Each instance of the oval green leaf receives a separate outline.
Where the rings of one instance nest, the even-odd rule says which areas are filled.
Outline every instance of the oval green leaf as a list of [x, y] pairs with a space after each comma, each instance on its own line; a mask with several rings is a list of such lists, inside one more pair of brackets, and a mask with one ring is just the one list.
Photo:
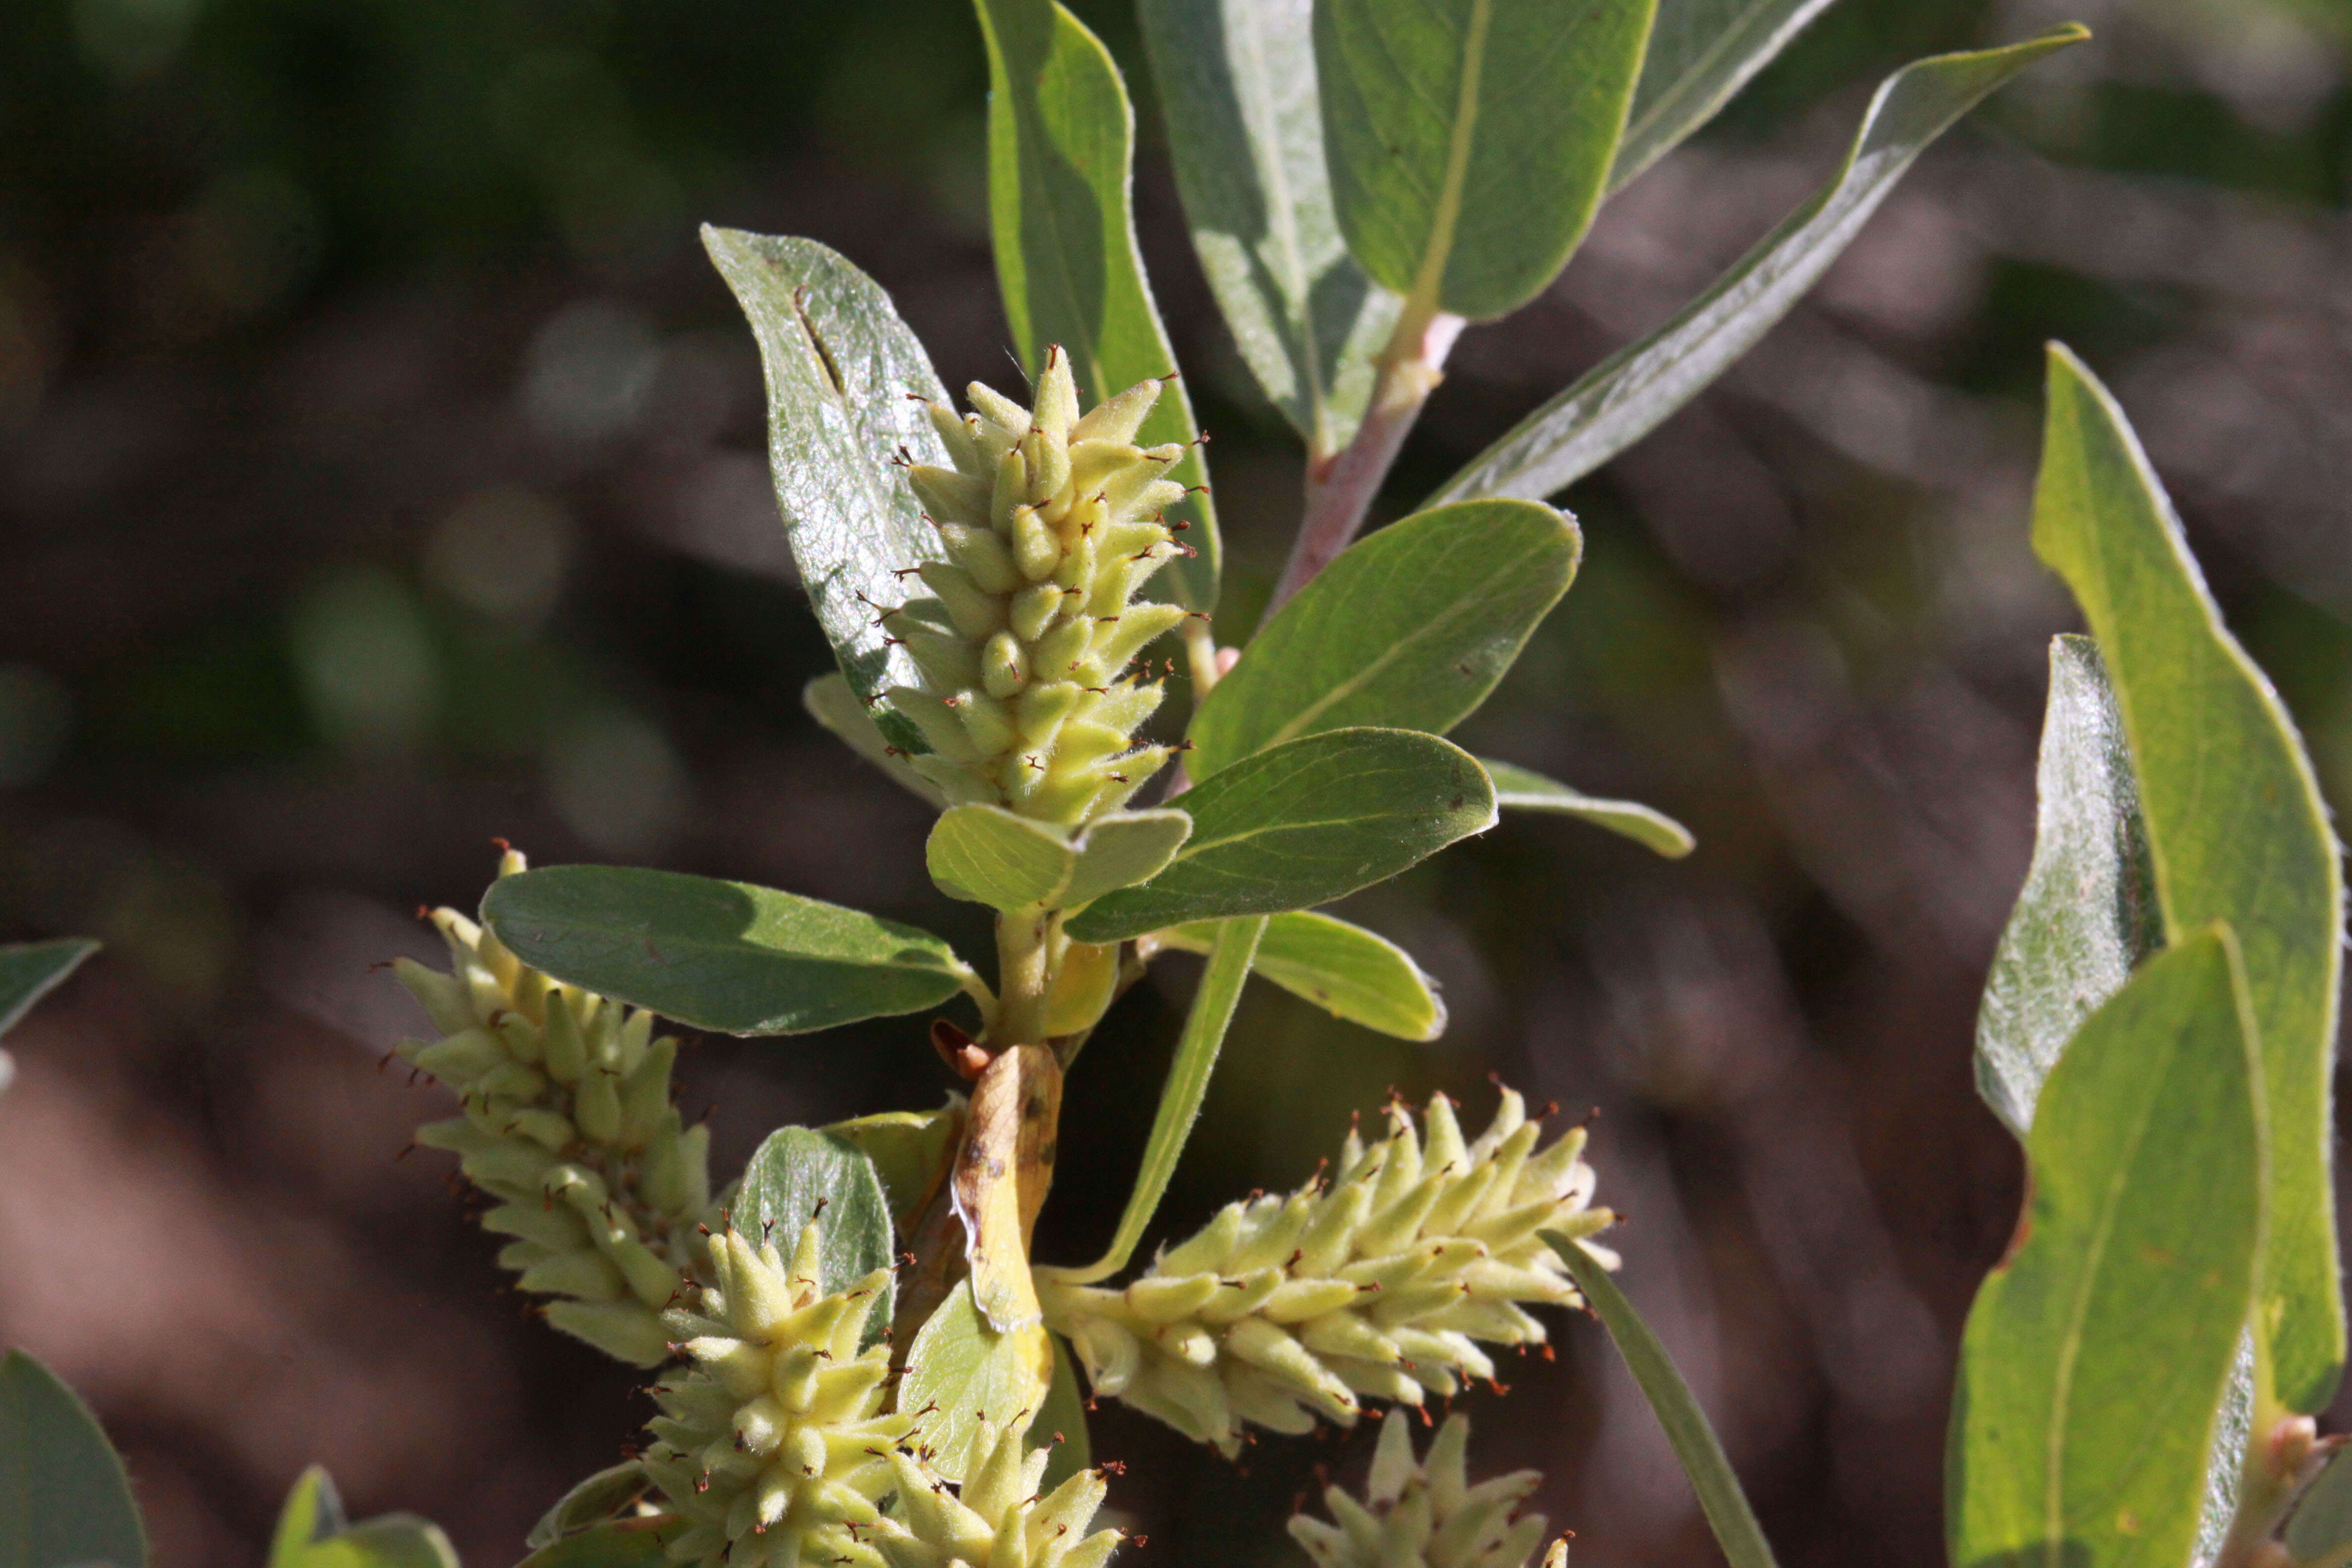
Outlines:
[[[1252, 966], [1264, 978], [1341, 1018], [1388, 1036], [1421, 1042], [1434, 1040], [1444, 1032], [1448, 1017], [1435, 983], [1403, 949], [1373, 932], [1318, 911], [1292, 911], [1269, 918]], [[1210, 952], [1223, 922], [1207, 922], [1177, 927], [1156, 934], [1162, 946], [1204, 954]]]
[[2196, 1536], [2218, 1412], [2253, 1297], [2263, 1223], [2263, 1122], [2242, 971], [2225, 927], [2189, 934], [2154, 958], [2083, 1026], [2048, 1076], [2027, 1142], [2030, 1199], [2011, 1254], [1981, 1286], [1964, 1334], [1948, 1455], [1950, 1561], [1960, 1568], [2114, 1568], [2187, 1563]]
[[115, 1568], [146, 1568], [149, 1549], [122, 1463], [87, 1405], [46, 1367], [20, 1350], [0, 1360], [0, 1568], [61, 1568], [65, 1564], [104, 1563]]
[[2271, 1141], [2269, 1228], [2264, 1247], [2263, 1316], [2277, 1314], [2271, 1349], [2279, 1398], [2298, 1412], [2324, 1409], [2340, 1376], [2346, 1342], [2330, 1173], [2329, 1083], [2336, 1031], [2345, 901], [2337, 849], [2307, 756], [2275, 691], [2224, 626], [2160, 484], [2113, 399], [2068, 352], [2052, 348], [2043, 459], [2035, 499], [2033, 546], [2071, 586], [2100, 645], [2131, 749], [2164, 925], [2169, 936], [2226, 920], [2240, 942], [2263, 1054], [2262, 1082]]
[[972, 1458], [973, 1437], [983, 1415], [1000, 1429], [1013, 1422], [1030, 1423], [1045, 1406], [1054, 1376], [1054, 1352], [1050, 1334], [1037, 1321], [1001, 1334], [982, 1317], [968, 1279], [960, 1282], [921, 1329], [909, 1351], [898, 1396], [898, 1408], [918, 1416], [921, 1445], [932, 1451], [931, 1465], [944, 1478], [961, 1483]]
[[1078, 857], [1068, 885], [1060, 891], [1060, 904], [1076, 909], [1109, 892], [1151, 879], [1171, 864], [1194, 830], [1190, 812], [1168, 806], [1151, 809], [1109, 814], [1089, 824], [1074, 843]]
[[312, 1465], [298, 1481], [283, 1507], [274, 1536], [268, 1568], [458, 1568], [458, 1557], [439, 1526], [413, 1514], [394, 1512], [351, 1526], [331, 1477], [323, 1468]]
[[1067, 885], [1077, 858], [1066, 835], [1055, 827], [992, 805], [976, 804], [957, 806], [942, 814], [926, 843], [926, 863], [935, 884], [949, 896], [1009, 911], [1046, 903]]
[[1590, 225], [1612, 164], [1641, 65], [1654, 0], [1318, 0], [1312, 23], [1329, 174], [1339, 220], [1352, 254], [1373, 281], [1431, 308], [1478, 320], [1503, 315], [1526, 302], [1554, 279]]
[[951, 1094], [946, 1106], [932, 1111], [891, 1111], [876, 1113], [828, 1125], [824, 1131], [850, 1143], [870, 1159], [900, 1235], [911, 1236], [945, 1179], [963, 1126], [965, 1100], [961, 1094]]
[[1777, 56], [1831, 0], [1659, 0], [1642, 70], [1610, 177], [1610, 190], [1620, 189], [1709, 120], [1759, 70]]
[[1881, 84], [1843, 165], [1827, 184], [1662, 328], [1613, 354], [1507, 433], [1432, 496], [1432, 504], [1490, 496], [1540, 498], [1559, 492], [1644, 436], [1728, 368], [1775, 324], [1839, 255], [1920, 152], [1978, 102], [2032, 61], [2089, 36], [2070, 25], [2006, 48], [1929, 58], [1906, 67]]
[[1507, 671], [1537, 625], [1567, 591], [1580, 560], [1581, 538], [1572, 520], [1541, 503], [1500, 500], [1443, 507], [1405, 519], [1351, 545], [1274, 615], [1202, 704], [1191, 725], [1187, 771], [1198, 783], [1246, 756], [1300, 736], [1366, 724], [1442, 734], [1476, 709]]
[[1392, 331], [1402, 300], [1371, 282], [1351, 258], [1339, 228], [1326, 169], [1309, 5], [1250, 0], [1139, 0], [1138, 14], [1169, 135], [1169, 150], [1196, 254], [1246, 364], [1317, 458], [1338, 452], [1352, 438], [1372, 394], [1375, 358]]
[[100, 944], [92, 939], [69, 938], [33, 943], [0, 945], [0, 1036], [13, 1028], [40, 998], [68, 977], [80, 963], [99, 950]]
[[794, 1034], [936, 1006], [960, 989], [968, 972], [945, 942], [925, 931], [849, 909], [761, 887], [645, 868], [563, 865], [497, 879], [484, 898], [481, 916], [498, 937], [525, 963], [560, 980], [663, 1015], [694, 1027], [738, 1035]]
[[[730, 1215], [734, 1226], [749, 1238], [772, 1241], [788, 1260], [804, 1226], [814, 1222], [819, 1228], [821, 1252], [816, 1288], [828, 1296], [846, 1290], [876, 1270], [889, 1270], [897, 1253], [891, 1207], [871, 1159], [848, 1138], [823, 1130], [787, 1126], [772, 1133], [753, 1153], [743, 1173]], [[882, 1301], [866, 1319], [866, 1343], [877, 1342], [891, 1320], [892, 1286], [886, 1278]]]
[[2050, 653], [2050, 684], [2037, 772], [2038, 822], [2032, 864], [1996, 952], [1981, 1004], [1977, 1027], [1976, 1074], [1979, 1093], [1990, 1109], [2021, 1139], [2030, 1128], [2042, 1082], [2084, 1017], [2123, 986], [2137, 965], [2162, 946], [2162, 933], [2138, 794], [2121, 719], [2095, 642], [2072, 636], [2053, 638]]
[[1405, 731], [1358, 727], [1302, 737], [1237, 762], [1181, 797], [1194, 822], [1192, 836], [1165, 870], [1150, 882], [1108, 894], [1069, 920], [1066, 928], [1076, 941], [1108, 943], [1171, 925], [1314, 907], [1396, 874], [1449, 844], [1495, 825], [1492, 786], [1475, 759], [1438, 737]]
[[[990, 200], [994, 253], [1006, 316], [1024, 365], [1034, 379], [1054, 343], [1067, 351], [1083, 404], [1091, 405], [1145, 379], [1168, 376], [1177, 368], [1142, 267], [1130, 209], [1135, 119], [1118, 69], [1096, 37], [1055, 0], [976, 0], [990, 66]], [[1214, 607], [1220, 556], [1214, 510], [1203, 491], [1165, 510], [1171, 524], [1191, 524], [1185, 537], [1196, 552], [1160, 574], [1177, 601], [1200, 611]], [[1135, 439], [1142, 446], [1192, 443], [1198, 433], [1181, 382], [1165, 390]], [[1207, 485], [1202, 448], [1194, 445], [1167, 476], [1186, 486]]]
[[1679, 858], [1694, 850], [1696, 839], [1684, 825], [1652, 807], [1635, 802], [1591, 796], [1522, 766], [1487, 760], [1482, 762], [1494, 784], [1499, 809], [1531, 811], [1573, 816], [1632, 839], [1668, 858]]
[[[897, 314], [885, 290], [844, 258], [811, 239], [763, 236], [705, 226], [704, 246], [746, 315], [760, 347], [766, 380], [771, 467], [782, 520], [801, 578], [849, 686], [862, 701], [876, 702], [890, 685], [920, 686], [920, 673], [905, 649], [888, 642], [873, 605], [898, 604], [906, 596], [898, 570], [944, 557], [942, 545], [894, 464], [902, 449], [919, 462], [948, 467], [950, 458], [917, 398], [944, 402], [947, 395], [919, 341]], [[873, 711], [891, 743], [917, 752], [929, 749], [912, 724], [884, 704]]]

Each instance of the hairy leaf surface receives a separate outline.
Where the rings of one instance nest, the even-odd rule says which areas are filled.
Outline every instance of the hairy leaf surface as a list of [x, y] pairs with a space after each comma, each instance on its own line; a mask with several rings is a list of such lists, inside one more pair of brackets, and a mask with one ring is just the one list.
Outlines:
[[1659, 0], [1645, 57], [1609, 183], [1612, 191], [1622, 187], [1709, 120], [1756, 73], [1779, 54], [1831, 0]]
[[945, 942], [925, 931], [849, 909], [758, 886], [644, 868], [565, 865], [499, 879], [483, 899], [483, 921], [521, 961], [561, 980], [651, 1010], [692, 1026], [737, 1035], [793, 1034], [935, 1006], [960, 989], [964, 969]]
[[2279, 1398], [2297, 1411], [2323, 1409], [2341, 1374], [2345, 1336], [2330, 1171], [2329, 1079], [2336, 1040], [2344, 914], [2339, 854], [2304, 748], [2272, 686], [2224, 626], [2159, 482], [2114, 401], [2070, 353], [2052, 348], [2043, 459], [2035, 500], [2033, 545], [2075, 593], [2105, 658], [2137, 777], [2158, 901], [2168, 937], [2224, 920], [2240, 942], [2263, 1058], [2262, 1079], [2272, 1152], [2263, 1301], [2265, 1318], [2277, 1314], [2271, 1347]]
[[1652, 807], [1635, 802], [1591, 796], [1517, 764], [1481, 760], [1495, 787], [1497, 808], [1570, 816], [1629, 838], [1670, 859], [1689, 854], [1696, 846], [1695, 837], [1682, 824]]
[[[730, 1215], [735, 1227], [751, 1241], [770, 1240], [790, 1260], [803, 1226], [814, 1221], [820, 1226], [821, 1248], [817, 1289], [828, 1296], [847, 1289], [877, 1269], [889, 1269], [897, 1255], [891, 1208], [875, 1168], [867, 1155], [847, 1138], [826, 1130], [785, 1126], [768, 1135], [747, 1163]], [[892, 1285], [885, 1282], [882, 1302], [868, 1312], [864, 1342], [875, 1343], [891, 1321]]]

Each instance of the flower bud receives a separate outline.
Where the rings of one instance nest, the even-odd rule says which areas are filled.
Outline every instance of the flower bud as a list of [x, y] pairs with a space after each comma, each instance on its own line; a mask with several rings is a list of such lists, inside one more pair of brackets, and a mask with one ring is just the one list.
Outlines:
[[[1384, 1423], [1361, 1502], [1334, 1485], [1324, 1492], [1333, 1522], [1296, 1514], [1289, 1521], [1289, 1531], [1318, 1568], [1525, 1568], [1548, 1530], [1545, 1516], [1517, 1511], [1542, 1479], [1536, 1470], [1521, 1470], [1471, 1487], [1465, 1465], [1469, 1420], [1458, 1413], [1443, 1423], [1423, 1462], [1415, 1461], [1406, 1420], [1393, 1412]], [[1546, 1566], [1565, 1563], [1564, 1549], [1556, 1545]]]

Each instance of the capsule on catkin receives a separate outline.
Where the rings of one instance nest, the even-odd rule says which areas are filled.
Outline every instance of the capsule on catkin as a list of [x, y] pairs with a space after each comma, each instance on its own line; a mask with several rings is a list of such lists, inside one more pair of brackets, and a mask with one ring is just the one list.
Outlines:
[[1160, 701], [1160, 684], [1129, 669], [1145, 647], [1183, 619], [1181, 608], [1133, 596], [1182, 547], [1159, 515], [1185, 491], [1161, 476], [1183, 456], [1182, 447], [1136, 447], [1132, 438], [1165, 384], [1145, 380], [1080, 416], [1066, 355], [1052, 348], [1029, 410], [975, 383], [967, 394], [975, 412], [961, 418], [935, 404], [929, 413], [956, 468], [911, 467], [908, 483], [940, 533], [950, 562], [923, 564], [915, 574], [931, 593], [886, 614], [884, 628], [905, 645], [924, 677], [921, 688], [892, 687], [887, 698], [923, 733], [931, 750], [909, 763], [956, 803], [992, 803], [1061, 826], [1077, 826], [1124, 805], [1168, 760], [1164, 747], [1134, 745], [1134, 732]]
[[672, 1310], [664, 1320], [690, 1364], [664, 1377], [653, 1391], [661, 1413], [647, 1425], [656, 1440], [645, 1456], [645, 1469], [686, 1526], [666, 1549], [670, 1561], [712, 1568], [799, 1568], [840, 1563], [881, 1568], [869, 1534], [883, 1520], [878, 1505], [898, 1483], [888, 1456], [914, 1425], [906, 1415], [884, 1415], [890, 1360], [887, 1344], [859, 1348], [867, 1317], [887, 1286], [888, 1270], [878, 1270], [836, 1295], [820, 1295], [821, 1232], [813, 1223], [803, 1229], [789, 1264], [771, 1241], [755, 1245], [730, 1226], [709, 1240], [710, 1280], [689, 1309]]
[[[512, 1238], [499, 1255], [526, 1290], [557, 1297], [543, 1309], [550, 1323], [634, 1365], [653, 1367], [667, 1357], [660, 1316], [698, 1261], [696, 1228], [710, 1215], [706, 1130], [683, 1128], [669, 1094], [677, 1040], [652, 1037], [653, 1016], [557, 982], [520, 963], [493, 935], [446, 907], [431, 915], [450, 946], [453, 971], [443, 974], [404, 957], [394, 969], [443, 1034], [436, 1041], [404, 1041], [398, 1055], [457, 1092], [463, 1114], [419, 1129], [417, 1142], [458, 1153], [465, 1176], [500, 1202], [483, 1215], [484, 1227]], [[499, 863], [500, 877], [524, 869], [523, 856], [509, 850]]]
[[986, 1454], [957, 1491], [950, 1491], [917, 1456], [901, 1451], [892, 1457], [898, 1498], [894, 1512], [866, 1536], [892, 1568], [1101, 1568], [1123, 1537], [1116, 1529], [1086, 1533], [1106, 1494], [1100, 1471], [1085, 1470], [1067, 1479], [1049, 1495], [1038, 1495], [1050, 1449], [1028, 1449], [1018, 1420], [998, 1434], [992, 1422], [980, 1424], [974, 1451]]
[[[1454, 1414], [1440, 1427], [1423, 1461], [1416, 1463], [1405, 1418], [1393, 1412], [1384, 1424], [1361, 1502], [1336, 1485], [1325, 1489], [1331, 1522], [1296, 1514], [1287, 1529], [1318, 1568], [1525, 1568], [1548, 1530], [1544, 1515], [1519, 1512], [1520, 1506], [1540, 1483], [1540, 1473], [1524, 1469], [1472, 1486], [1467, 1479], [1465, 1460], [1469, 1425], [1466, 1415]], [[1556, 1546], [1546, 1566], [1565, 1563], [1564, 1547]]]
[[1465, 1379], [1492, 1379], [1495, 1366], [1479, 1343], [1538, 1344], [1547, 1331], [1521, 1304], [1576, 1305], [1581, 1300], [1540, 1232], [1555, 1232], [1580, 1243], [1612, 1268], [1616, 1256], [1589, 1239], [1614, 1221], [1609, 1209], [1591, 1206], [1595, 1173], [1580, 1157], [1586, 1133], [1577, 1127], [1538, 1152], [1540, 1123], [1528, 1119], [1521, 1097], [1507, 1089], [1492, 1125], [1475, 1142], [1465, 1142], [1446, 1096], [1432, 1099], [1420, 1137], [1403, 1108], [1391, 1106], [1390, 1135], [1367, 1146], [1351, 1131], [1328, 1188], [1317, 1180], [1293, 1194], [1234, 1204], [1122, 1289], [1072, 1284], [1043, 1267], [1035, 1278], [1049, 1325], [1070, 1339], [1097, 1393], [1113, 1395], [1229, 1454], [1238, 1452], [1244, 1423], [1300, 1434], [1322, 1421], [1351, 1426], [1367, 1397], [1420, 1405], [1427, 1393], [1451, 1396]]

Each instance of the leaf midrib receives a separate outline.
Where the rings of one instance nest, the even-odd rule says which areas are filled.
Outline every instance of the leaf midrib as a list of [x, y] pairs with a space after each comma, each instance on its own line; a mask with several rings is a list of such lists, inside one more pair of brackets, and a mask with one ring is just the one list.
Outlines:
[[1463, 66], [1444, 172], [1433, 209], [1430, 237], [1413, 286], [1412, 299], [1425, 308], [1434, 310], [1454, 239], [1477, 118], [1479, 88], [1493, 0], [1475, 0], [1465, 38]]

